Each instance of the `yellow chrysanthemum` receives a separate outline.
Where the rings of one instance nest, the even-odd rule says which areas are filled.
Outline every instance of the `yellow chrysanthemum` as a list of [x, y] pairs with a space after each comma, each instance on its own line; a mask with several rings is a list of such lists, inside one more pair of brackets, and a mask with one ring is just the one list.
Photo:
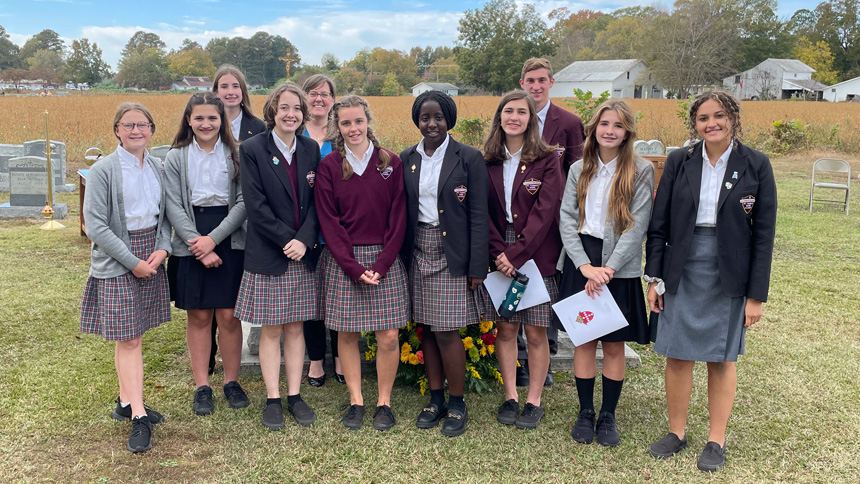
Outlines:
[[408, 357], [408, 363], [412, 365], [417, 365], [419, 362], [419, 360], [416, 354], [410, 354]]
[[501, 375], [499, 371], [495, 369], [493, 369], [494, 375], [500, 384], [503, 384], [503, 380]]
[[422, 396], [425, 394], [427, 386], [427, 381], [424, 377], [419, 382], [420, 392]]
[[493, 326], [493, 322], [491, 321], [482, 321], [480, 324], [480, 329], [481, 333], [487, 333]]
[[481, 377], [477, 370], [472, 366], [470, 366], [469, 369], [472, 376], [477, 379], [481, 379]]
[[401, 355], [405, 354], [407, 355], [411, 353], [412, 349], [411, 345], [407, 342], [404, 342], [401, 348]]
[[[495, 349], [494, 346], [495, 345], [489, 345], [488, 347], [487, 345], [487, 350], [490, 355], [494, 354]], [[520, 366], [518, 361], [518, 365], [516, 366]]]
[[465, 350], [468, 350], [474, 347], [474, 342], [472, 338], [473, 337], [467, 337], [462, 340], [464, 345]]
[[487, 355], [487, 348], [485, 347], [481, 347], [480, 350], [480, 356], [483, 357]]

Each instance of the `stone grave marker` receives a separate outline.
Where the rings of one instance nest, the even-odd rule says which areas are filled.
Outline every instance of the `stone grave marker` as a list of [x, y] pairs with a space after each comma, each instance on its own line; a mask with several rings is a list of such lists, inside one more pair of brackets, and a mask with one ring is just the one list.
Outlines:
[[634, 142], [634, 152], [639, 155], [661, 156], [665, 154], [664, 144], [658, 140], [652, 140], [648, 141], [642, 140], [638, 140]]
[[[35, 156], [26, 156], [8, 159], [9, 177], [10, 202], [0, 205], [0, 217], [40, 217], [42, 208], [45, 204], [47, 189], [47, 159]], [[54, 210], [54, 219], [64, 218], [68, 209], [66, 204], [59, 204], [53, 203], [54, 194], [52, 192], [52, 203]]]
[[[54, 175], [54, 192], [72, 192], [76, 188], [75, 184], [65, 184], [66, 172], [66, 164], [67, 156], [65, 143], [59, 141], [51, 140], [50, 142], [52, 149], [51, 162]], [[46, 157], [44, 140], [31, 140], [23, 143], [23, 151], [22, 156], [27, 156]]]
[[22, 145], [0, 144], [0, 191], [9, 191], [9, 174], [8, 163], [9, 159], [21, 156], [22, 154]]

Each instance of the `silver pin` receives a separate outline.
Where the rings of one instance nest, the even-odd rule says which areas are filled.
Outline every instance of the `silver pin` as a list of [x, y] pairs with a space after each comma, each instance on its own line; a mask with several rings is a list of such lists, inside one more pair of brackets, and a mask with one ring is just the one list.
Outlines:
[[732, 183], [730, 182], [726, 182], [725, 185], [726, 189], [731, 189], [732, 187]]

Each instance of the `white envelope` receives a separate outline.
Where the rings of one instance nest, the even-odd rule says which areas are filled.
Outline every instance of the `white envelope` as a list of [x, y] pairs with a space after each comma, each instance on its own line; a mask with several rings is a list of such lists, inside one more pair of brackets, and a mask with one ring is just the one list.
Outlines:
[[600, 295], [595, 295], [594, 299], [588, 296], [584, 290], [556, 303], [552, 307], [575, 346], [579, 346], [624, 327], [629, 324], [624, 317], [609, 290], [603, 285]]
[[[525, 275], [530, 279], [526, 290], [517, 306], [516, 312], [550, 301], [549, 294], [543, 281], [542, 275], [533, 259], [530, 259], [519, 268], [517, 270]], [[483, 282], [489, 294], [497, 313], [500, 306], [503, 302], [512, 281], [512, 277], [506, 277], [501, 271], [495, 271], [488, 274], [487, 278]]]

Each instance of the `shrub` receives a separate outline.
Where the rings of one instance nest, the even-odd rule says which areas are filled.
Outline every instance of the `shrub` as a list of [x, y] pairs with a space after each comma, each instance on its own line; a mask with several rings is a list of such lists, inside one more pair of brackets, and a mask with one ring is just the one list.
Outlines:
[[610, 98], [609, 92], [605, 91], [595, 98], [590, 91], [584, 91], [578, 88], [574, 90], [574, 98], [565, 98], [564, 101], [567, 106], [572, 106], [582, 120], [583, 124], [587, 124], [592, 117], [597, 107]]
[[486, 132], [490, 123], [490, 119], [479, 116], [474, 117], [458, 118], [456, 126], [451, 130], [462, 137], [460, 141], [477, 149], [482, 150]]

